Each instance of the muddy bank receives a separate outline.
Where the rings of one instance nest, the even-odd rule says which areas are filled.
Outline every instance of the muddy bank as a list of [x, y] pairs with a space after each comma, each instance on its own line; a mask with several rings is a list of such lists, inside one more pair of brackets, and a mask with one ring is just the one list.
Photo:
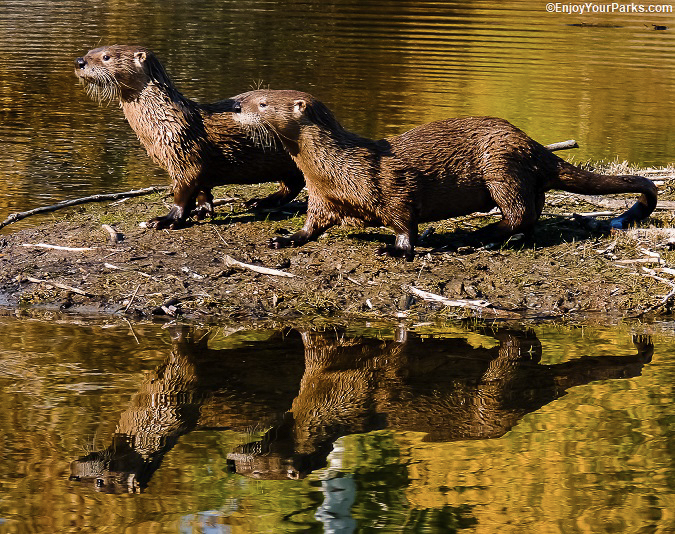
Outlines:
[[[471, 230], [495, 220], [496, 215], [481, 214], [421, 226], [421, 232], [432, 225], [413, 262], [374, 255], [377, 247], [394, 239], [387, 229], [334, 228], [318, 241], [296, 249], [272, 250], [266, 245], [271, 236], [299, 229], [304, 219], [302, 201], [276, 213], [251, 213], [244, 208], [244, 200], [275, 189], [274, 185], [218, 188], [215, 197], [227, 197], [212, 219], [175, 231], [143, 229], [138, 223], [166, 212], [168, 199], [163, 193], [114, 203], [84, 205], [41, 217], [36, 226], [11, 233], [11, 225], [0, 238], [0, 305], [10, 309], [43, 309], [113, 313], [134, 317], [177, 316], [195, 320], [285, 320], [321, 316], [429, 320], [461, 316], [587, 319], [596, 315], [611, 320], [627, 317], [670, 314], [673, 303], [672, 293], [675, 283], [674, 176], [671, 168], [658, 171], [641, 171], [659, 184], [660, 208], [637, 229], [611, 234], [603, 222], [571, 217], [576, 213], [619, 213], [635, 200], [634, 196], [586, 197], [564, 193], [549, 193], [545, 210], [532, 239], [514, 241], [495, 248], [480, 248], [470, 235]], [[228, 256], [246, 264], [279, 270], [292, 276], [263, 274], [229, 262]], [[454, 301], [457, 306], [426, 300], [417, 289]], [[114, 244], [103, 225], [112, 226], [124, 239]], [[62, 250], [41, 245], [68, 247]]]

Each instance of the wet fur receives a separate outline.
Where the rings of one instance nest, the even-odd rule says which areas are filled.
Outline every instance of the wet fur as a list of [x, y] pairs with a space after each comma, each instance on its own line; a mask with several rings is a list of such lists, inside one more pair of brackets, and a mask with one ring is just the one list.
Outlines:
[[385, 225], [396, 232], [395, 246], [383, 249], [389, 254], [413, 258], [419, 223], [444, 219], [499, 207], [502, 213], [502, 220], [487, 228], [491, 240], [503, 240], [516, 233], [531, 231], [543, 208], [545, 191], [556, 189], [585, 194], [643, 193], [634, 206], [611, 222], [612, 226], [623, 228], [648, 216], [657, 204], [657, 189], [651, 181], [643, 177], [602, 175], [583, 170], [566, 162], [505, 120], [491, 117], [472, 117], [441, 120], [418, 127], [401, 135], [376, 141], [364, 138], [344, 129], [326, 106], [309, 94], [296, 91], [256, 90], [242, 96], [235, 105], [235, 118], [259, 139], [264, 131], [272, 132], [279, 138], [304, 174], [309, 194], [308, 216], [303, 229], [287, 238], [279, 237], [272, 241], [273, 246], [301, 245], [316, 238], [328, 228], [346, 219], [357, 218], [371, 225]]
[[157, 228], [180, 227], [196, 205], [198, 219], [213, 212], [211, 189], [217, 185], [236, 183], [247, 184], [281, 180], [279, 191], [263, 199], [253, 199], [248, 206], [255, 208], [275, 208], [293, 200], [304, 186], [302, 174], [281, 146], [276, 146], [270, 138], [250, 139], [238, 123], [232, 119], [232, 104], [242, 95], [210, 104], [202, 105], [186, 98], [177, 90], [157, 57], [148, 48], [115, 45], [94, 49], [75, 61], [75, 73], [85, 85], [89, 95], [100, 102], [118, 100], [129, 123], [152, 159], [171, 175], [174, 194], [174, 204], [168, 214], [151, 220], [148, 224]]

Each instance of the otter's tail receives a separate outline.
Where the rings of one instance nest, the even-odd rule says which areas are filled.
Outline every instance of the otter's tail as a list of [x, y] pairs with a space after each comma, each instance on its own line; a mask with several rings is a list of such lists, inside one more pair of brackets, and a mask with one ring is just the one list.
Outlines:
[[560, 159], [558, 163], [558, 179], [551, 184], [552, 188], [585, 195], [623, 193], [641, 193], [640, 197], [636, 203], [624, 213], [610, 221], [610, 225], [614, 228], [626, 228], [633, 223], [644, 219], [650, 215], [656, 207], [658, 194], [657, 189], [652, 181], [644, 177], [629, 175], [603, 175], [584, 170]]

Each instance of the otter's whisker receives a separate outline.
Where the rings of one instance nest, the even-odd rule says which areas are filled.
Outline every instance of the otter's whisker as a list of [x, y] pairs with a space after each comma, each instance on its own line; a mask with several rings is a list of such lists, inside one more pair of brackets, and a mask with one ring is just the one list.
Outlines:
[[286, 136], [275, 128], [275, 126], [263, 120], [264, 121], [262, 121], [266, 128], [272, 131], [275, 136], [280, 139], [285, 139], [289, 141], [293, 140], [287, 136]]

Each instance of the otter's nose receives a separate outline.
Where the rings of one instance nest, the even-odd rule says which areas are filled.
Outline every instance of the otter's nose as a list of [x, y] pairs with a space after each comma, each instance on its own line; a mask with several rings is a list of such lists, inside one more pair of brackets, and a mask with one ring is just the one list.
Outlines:
[[83, 57], [78, 57], [75, 61], [76, 67], [82, 69], [86, 66], [86, 62]]
[[232, 111], [235, 113], [240, 113], [242, 109], [241, 108], [241, 103], [239, 102], [234, 102], [233, 106], [232, 107]]

